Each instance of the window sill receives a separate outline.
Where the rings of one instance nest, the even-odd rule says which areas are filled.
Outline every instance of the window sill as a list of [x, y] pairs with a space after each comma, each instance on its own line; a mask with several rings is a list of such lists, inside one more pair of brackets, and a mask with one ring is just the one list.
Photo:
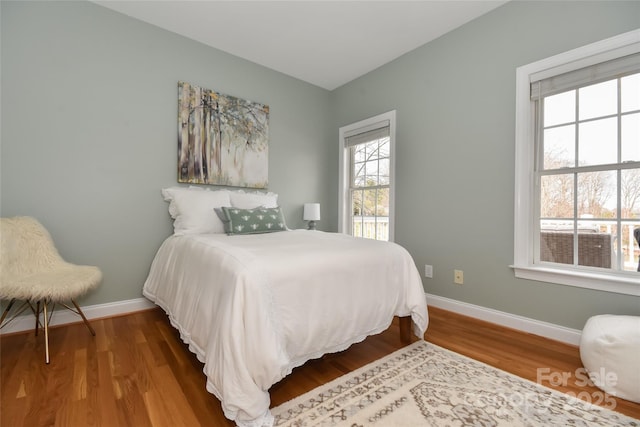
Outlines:
[[640, 296], [640, 275], [632, 272], [615, 274], [600, 273], [580, 270], [561, 269], [557, 268], [525, 265], [512, 265], [516, 277], [526, 279], [590, 289], [629, 295]]

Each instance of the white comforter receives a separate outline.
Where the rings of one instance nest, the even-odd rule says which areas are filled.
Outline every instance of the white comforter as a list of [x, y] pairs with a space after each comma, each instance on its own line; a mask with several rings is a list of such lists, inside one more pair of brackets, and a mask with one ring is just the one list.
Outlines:
[[394, 316], [412, 316], [414, 333], [421, 339], [428, 325], [427, 307], [422, 283], [413, 260], [406, 250], [397, 244], [356, 238], [341, 234], [315, 231], [297, 230], [267, 234], [231, 236], [214, 234], [168, 237], [157, 252], [142, 293], [164, 309], [185, 342], [204, 364], [208, 390], [221, 400], [225, 416], [242, 426], [271, 425], [269, 388], [307, 360], [345, 349], [351, 345], [388, 328]]

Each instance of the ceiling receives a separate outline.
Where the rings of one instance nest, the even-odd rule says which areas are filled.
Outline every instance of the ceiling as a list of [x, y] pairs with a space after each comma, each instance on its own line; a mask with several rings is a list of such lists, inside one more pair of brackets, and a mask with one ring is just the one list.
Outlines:
[[472, 0], [355, 1], [305, 0], [273, 1], [237, 1], [137, 0], [93, 0], [97, 4], [181, 35], [328, 90], [332, 90], [358, 77], [363, 75], [507, 2], [506, 1]]

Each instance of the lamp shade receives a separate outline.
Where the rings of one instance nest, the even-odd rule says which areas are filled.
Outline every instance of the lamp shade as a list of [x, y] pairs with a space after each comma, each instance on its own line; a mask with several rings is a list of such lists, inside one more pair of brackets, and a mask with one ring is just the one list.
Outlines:
[[303, 216], [303, 220], [308, 221], [317, 221], [321, 219], [320, 212], [320, 203], [305, 203], [304, 206]]

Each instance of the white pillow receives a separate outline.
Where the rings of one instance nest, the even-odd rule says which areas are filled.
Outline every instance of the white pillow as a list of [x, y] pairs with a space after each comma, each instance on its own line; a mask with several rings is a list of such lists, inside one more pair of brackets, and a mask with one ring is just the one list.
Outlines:
[[162, 192], [164, 199], [169, 202], [169, 212], [174, 221], [174, 235], [214, 233], [224, 233], [224, 226], [222, 222], [215, 213], [213, 209], [231, 205], [229, 194], [228, 190], [203, 191], [200, 189], [195, 189], [180, 187], [163, 188]]
[[246, 193], [242, 190], [230, 192], [231, 206], [241, 209], [253, 209], [258, 207], [273, 208], [278, 207], [277, 201], [278, 195], [272, 192], [266, 193], [258, 192]]
[[172, 219], [176, 219], [180, 213], [178, 209], [178, 204], [174, 200], [175, 195], [183, 192], [192, 191], [199, 191], [199, 187], [188, 186], [190, 187], [171, 187], [162, 189], [162, 193], [164, 200], [169, 202], [169, 212]]

